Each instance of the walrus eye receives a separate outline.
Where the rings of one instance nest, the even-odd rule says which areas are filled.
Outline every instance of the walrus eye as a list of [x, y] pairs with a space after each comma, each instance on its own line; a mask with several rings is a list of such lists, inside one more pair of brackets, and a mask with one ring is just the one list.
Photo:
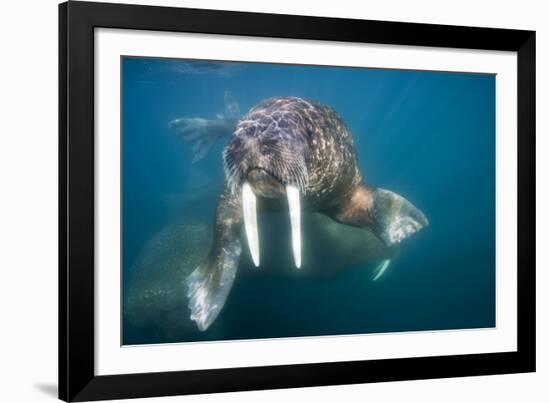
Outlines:
[[256, 206], [256, 196], [252, 190], [249, 183], [245, 182], [242, 186], [242, 200], [245, 231], [252, 259], [257, 268], [259, 265], [259, 243], [257, 219]]
[[286, 188], [290, 216], [292, 237], [292, 245], [294, 258], [296, 267], [300, 270], [301, 264], [301, 222], [300, 199], [299, 190], [296, 186], [292, 185], [288, 185]]

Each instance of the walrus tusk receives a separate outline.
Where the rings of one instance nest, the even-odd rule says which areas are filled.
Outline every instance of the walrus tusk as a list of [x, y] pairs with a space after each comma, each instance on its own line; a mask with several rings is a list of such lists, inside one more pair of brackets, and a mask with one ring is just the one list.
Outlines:
[[291, 225], [292, 239], [292, 245], [294, 258], [296, 267], [300, 270], [301, 264], [301, 237], [300, 198], [299, 191], [297, 187], [289, 184], [286, 188], [287, 197], [288, 201]]
[[256, 207], [256, 197], [249, 184], [245, 182], [242, 187], [242, 200], [245, 231], [250, 252], [253, 261], [256, 267], [259, 267], [259, 244], [258, 231]]
[[375, 276], [372, 281], [375, 281], [379, 279], [386, 270], [388, 267], [391, 261], [390, 259], [384, 259], [374, 271], [375, 275]]

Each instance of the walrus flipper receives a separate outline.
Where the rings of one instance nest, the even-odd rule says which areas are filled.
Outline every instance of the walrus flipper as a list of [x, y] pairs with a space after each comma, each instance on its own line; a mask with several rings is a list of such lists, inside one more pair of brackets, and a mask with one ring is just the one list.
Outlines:
[[374, 226], [378, 236], [388, 245], [393, 245], [398, 243], [425, 227], [429, 224], [428, 220], [422, 212], [411, 203], [403, 197], [393, 192], [379, 188], [374, 190], [373, 197], [373, 204], [371, 210], [371, 214], [374, 220]]
[[332, 215], [334, 219], [344, 224], [371, 229], [387, 246], [393, 246], [430, 224], [423, 213], [410, 202], [403, 197], [391, 191], [379, 188], [373, 188], [363, 185], [359, 185], [354, 188], [342, 204], [338, 206], [336, 210]]
[[241, 251], [240, 231], [242, 224], [242, 213], [238, 196], [232, 195], [229, 191], [225, 191], [220, 197], [216, 211], [214, 227], [214, 239], [207, 257], [185, 280], [189, 301], [190, 317], [195, 322], [201, 331], [205, 331], [214, 321], [223, 307], [230, 291], [237, 272]]
[[241, 251], [241, 245], [239, 240], [234, 240], [227, 245], [223, 250], [223, 255], [219, 260], [206, 262], [195, 269], [186, 279], [187, 293], [191, 314], [190, 318], [195, 321], [198, 327], [201, 331], [205, 331], [212, 323], [216, 318], [224, 305], [235, 278]]
[[196, 162], [204, 157], [215, 143], [219, 140], [230, 136], [233, 132], [239, 117], [239, 109], [238, 104], [234, 101], [229, 92], [225, 92], [225, 106], [224, 113], [217, 114], [216, 118], [210, 119], [196, 117], [175, 119], [169, 122], [169, 128], [174, 129], [187, 142], [192, 143], [193, 158], [192, 163]]

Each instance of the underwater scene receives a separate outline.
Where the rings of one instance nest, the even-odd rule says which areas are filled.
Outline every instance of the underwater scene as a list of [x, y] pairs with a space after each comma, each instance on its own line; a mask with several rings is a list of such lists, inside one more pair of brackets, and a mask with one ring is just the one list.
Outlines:
[[495, 259], [495, 75], [487, 74], [135, 57], [121, 57], [122, 298], [122, 345], [143, 344], [486, 328], [495, 327], [496, 280]]

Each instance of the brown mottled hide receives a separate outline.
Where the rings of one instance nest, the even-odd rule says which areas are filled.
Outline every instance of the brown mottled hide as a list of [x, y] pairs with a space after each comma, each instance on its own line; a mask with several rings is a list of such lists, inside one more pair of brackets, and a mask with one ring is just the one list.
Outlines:
[[341, 223], [357, 227], [366, 227], [373, 224], [372, 210], [373, 204], [373, 189], [365, 185], [360, 185], [351, 189], [351, 190], [346, 196], [342, 198], [340, 204], [335, 207], [334, 211], [329, 211], [329, 214], [337, 221]]

